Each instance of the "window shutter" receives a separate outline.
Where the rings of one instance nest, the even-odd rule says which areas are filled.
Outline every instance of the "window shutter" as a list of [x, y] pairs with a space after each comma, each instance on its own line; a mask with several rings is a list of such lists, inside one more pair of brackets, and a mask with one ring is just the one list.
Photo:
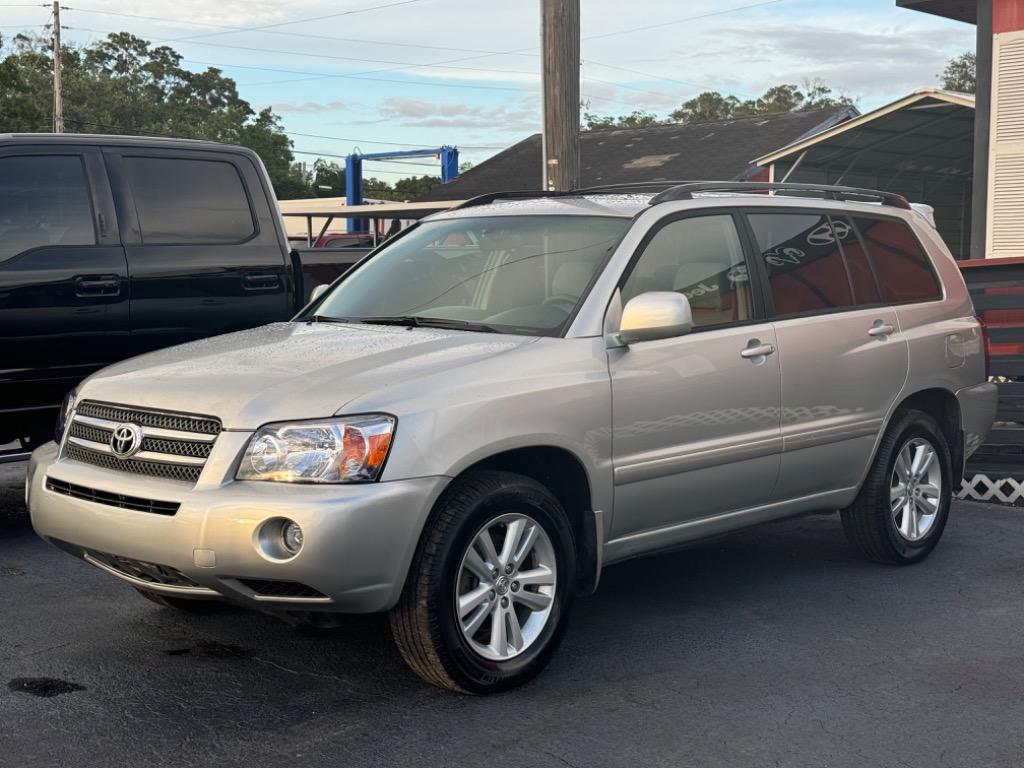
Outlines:
[[993, 66], [988, 222], [988, 257], [1024, 257], [1024, 32], [1011, 32], [995, 35], [993, 43]]

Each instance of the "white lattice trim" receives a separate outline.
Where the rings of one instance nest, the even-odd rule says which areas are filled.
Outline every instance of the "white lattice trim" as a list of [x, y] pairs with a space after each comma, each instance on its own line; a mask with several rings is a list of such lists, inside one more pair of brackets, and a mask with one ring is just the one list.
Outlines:
[[1016, 505], [1024, 505], [1024, 482], [1011, 478], [991, 478], [983, 474], [976, 474], [968, 478], [964, 478], [960, 489], [957, 494], [958, 498], [976, 501]]

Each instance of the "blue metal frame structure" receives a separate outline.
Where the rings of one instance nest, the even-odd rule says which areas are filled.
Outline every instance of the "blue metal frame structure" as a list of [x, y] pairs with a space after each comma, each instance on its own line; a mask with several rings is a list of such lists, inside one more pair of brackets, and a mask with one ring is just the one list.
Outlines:
[[[459, 156], [457, 147], [445, 145], [437, 148], [373, 153], [353, 153], [346, 156], [346, 200], [348, 205], [363, 205], [363, 181], [362, 164], [364, 160], [381, 160], [414, 157], [440, 157], [442, 183], [446, 183], [459, 175]], [[359, 233], [367, 231], [367, 221], [363, 219], [347, 219], [347, 229], [348, 233]]]

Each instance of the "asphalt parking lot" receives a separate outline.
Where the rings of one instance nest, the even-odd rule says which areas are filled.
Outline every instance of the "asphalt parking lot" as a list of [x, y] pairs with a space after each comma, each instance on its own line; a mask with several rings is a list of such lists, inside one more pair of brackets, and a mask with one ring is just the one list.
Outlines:
[[1024, 512], [993, 506], [958, 502], [942, 544], [928, 562], [904, 570], [862, 563], [848, 548], [835, 515], [820, 515], [769, 525], [695, 548], [609, 568], [598, 593], [578, 602], [566, 640], [546, 674], [518, 691], [491, 698], [459, 697], [424, 686], [407, 671], [391, 644], [384, 617], [353, 617], [346, 627], [328, 632], [301, 632], [268, 617], [232, 609], [204, 616], [181, 615], [146, 602], [120, 582], [49, 547], [33, 535], [21, 502], [20, 467], [0, 466], [0, 765], [22, 768], [59, 765], [110, 766], [455, 765], [608, 766], [1020, 766], [1024, 753]]

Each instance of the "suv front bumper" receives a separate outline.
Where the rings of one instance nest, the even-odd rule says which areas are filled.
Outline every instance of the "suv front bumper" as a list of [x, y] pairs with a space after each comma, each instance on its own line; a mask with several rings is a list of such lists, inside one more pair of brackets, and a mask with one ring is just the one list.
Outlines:
[[[53, 544], [129, 582], [161, 594], [197, 598], [222, 596], [264, 611], [328, 611], [362, 613], [389, 610], [397, 601], [423, 527], [448, 478], [433, 477], [350, 485], [309, 485], [227, 480], [192, 484], [122, 473], [58, 458], [58, 447], [51, 442], [37, 449], [30, 460], [26, 492], [32, 523], [38, 534]], [[47, 488], [47, 479], [101, 492], [180, 504], [174, 515], [137, 511], [66, 495]], [[299, 553], [286, 561], [268, 556], [260, 546], [260, 527], [271, 518], [287, 518], [301, 525], [305, 541]]]

